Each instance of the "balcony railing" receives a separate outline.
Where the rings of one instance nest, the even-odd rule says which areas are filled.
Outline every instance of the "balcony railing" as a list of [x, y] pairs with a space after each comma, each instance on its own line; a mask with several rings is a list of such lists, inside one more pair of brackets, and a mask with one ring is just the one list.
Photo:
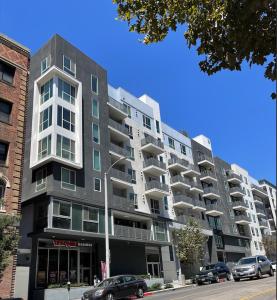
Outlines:
[[116, 195], [113, 194], [112, 197], [112, 206], [118, 208], [116, 209], [120, 209], [129, 211], [131, 210], [132, 212], [135, 208], [134, 201], [131, 200], [125, 197], [123, 197]]
[[246, 215], [236, 215], [234, 218], [235, 222], [246, 221], [244, 222], [249, 222], [250, 224], [251, 220], [250, 217], [249, 217]]
[[170, 166], [174, 164], [178, 164], [183, 166], [186, 167], [189, 165], [189, 162], [186, 160], [175, 157], [168, 160], [168, 165]]
[[129, 132], [127, 128], [123, 125], [122, 124], [111, 119], [109, 119], [108, 124], [112, 127], [126, 135], [129, 135]]
[[200, 201], [197, 199], [196, 198], [193, 202], [194, 206], [200, 207], [204, 209], [206, 209], [206, 205], [204, 201]]
[[232, 171], [228, 171], [227, 176], [227, 180], [228, 178], [231, 182], [231, 180], [242, 181], [242, 176], [237, 174]]
[[221, 208], [217, 203], [208, 203], [210, 204], [206, 204], [207, 211], [217, 211], [221, 212], [222, 209]]
[[253, 193], [257, 193], [257, 194], [262, 196], [260, 197], [265, 197], [267, 196], [267, 192], [262, 188], [254, 184], [251, 184], [252, 191]]
[[169, 192], [169, 188], [168, 185], [167, 185], [155, 180], [154, 180], [147, 182], [145, 185], [145, 190], [147, 191], [152, 189], [156, 189], [161, 190], [165, 192]]
[[209, 194], [210, 193], [218, 195], [218, 190], [214, 187], [204, 187], [203, 190], [204, 190], [204, 194]]
[[203, 188], [201, 184], [192, 180], [191, 179], [190, 184], [191, 188], [196, 188], [202, 190], [203, 190]]
[[112, 168], [111, 171], [111, 177], [114, 177], [123, 181], [130, 183], [132, 183], [132, 176], [125, 172]]
[[259, 223], [260, 227], [266, 227], [267, 229], [268, 226], [267, 222], [265, 220], [259, 219]]
[[174, 204], [182, 203], [187, 204], [190, 206], [193, 206], [194, 204], [193, 199], [190, 197], [186, 195], [182, 195], [184, 194], [180, 195], [175, 195], [173, 196], [174, 200]]
[[229, 192], [230, 194], [235, 193], [239, 193], [244, 195], [245, 193], [241, 187], [233, 187], [229, 189]]
[[128, 157], [129, 155], [129, 154], [128, 150], [113, 143], [110, 143], [110, 150], [122, 156]]
[[160, 148], [164, 149], [164, 144], [159, 140], [151, 136], [148, 136], [144, 138], [141, 142], [141, 146], [144, 146], [148, 144], [152, 144]]
[[233, 208], [238, 207], [244, 207], [246, 210], [248, 208], [247, 204], [243, 201], [239, 200], [238, 201], [234, 201], [232, 202], [232, 206]]
[[202, 154], [201, 156], [200, 154], [197, 158], [198, 163], [199, 162], [203, 161], [207, 161], [212, 164], [213, 164], [213, 158], [209, 156]]
[[127, 239], [132, 239], [144, 241], [148, 241], [152, 240], [152, 234], [150, 230], [137, 228], [133, 227], [124, 226], [120, 225], [114, 225], [114, 235], [117, 237]]
[[256, 212], [257, 214], [261, 214], [266, 215], [266, 214], [265, 210], [260, 208], [256, 207]]
[[204, 220], [190, 216], [180, 215], [175, 217], [177, 221], [186, 225], [190, 222], [188, 221], [191, 220], [195, 221], [199, 224], [201, 228], [208, 229], [210, 229], [208, 222]]
[[145, 168], [151, 166], [155, 166], [164, 170], [166, 169], [166, 165], [165, 163], [158, 160], [158, 159], [153, 158], [149, 158], [145, 160], [143, 164], [144, 169]]
[[178, 182], [181, 183], [185, 184], [190, 186], [191, 181], [187, 178], [185, 178], [180, 175], [176, 175], [176, 176], [171, 177], [171, 184], [178, 183]]
[[195, 173], [199, 174], [200, 172], [198, 167], [192, 164], [188, 164], [187, 168], [187, 172], [188, 174], [191, 170], [194, 174]]
[[216, 177], [215, 173], [209, 170], [203, 170], [202, 169], [200, 178], [202, 179], [203, 177], [207, 177], [208, 176], [213, 178], [216, 179]]
[[128, 114], [127, 109], [128, 108], [121, 103], [110, 97], [109, 96], [108, 101], [113, 107], [114, 107], [120, 110], [126, 114]]

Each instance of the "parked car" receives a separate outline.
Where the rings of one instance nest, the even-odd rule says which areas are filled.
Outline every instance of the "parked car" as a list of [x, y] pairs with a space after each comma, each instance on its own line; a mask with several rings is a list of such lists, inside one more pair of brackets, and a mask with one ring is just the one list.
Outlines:
[[114, 300], [124, 298], [131, 296], [136, 296], [139, 298], [144, 298], [144, 293], [147, 289], [147, 285], [143, 279], [138, 279], [132, 275], [121, 275], [119, 276], [111, 277], [101, 282], [93, 289], [86, 291], [83, 295], [82, 300]]
[[233, 277], [235, 281], [240, 281], [240, 279], [245, 278], [252, 278], [256, 277], [260, 279], [265, 274], [269, 274], [270, 276], [274, 276], [274, 273], [273, 268], [270, 261], [268, 260], [266, 256], [262, 256], [258, 255], [259, 256], [246, 257], [239, 260], [237, 264], [233, 269], [232, 271]]
[[272, 268], [275, 273], [276, 271], [276, 261], [272, 262], [271, 261]]
[[228, 281], [231, 280], [231, 273], [229, 269], [226, 265], [226, 264], [222, 262], [218, 262], [219, 263], [204, 266], [201, 270], [195, 277], [195, 281], [198, 285], [202, 285], [204, 283], [210, 283], [214, 282], [218, 283], [219, 282], [221, 278], [226, 278]]

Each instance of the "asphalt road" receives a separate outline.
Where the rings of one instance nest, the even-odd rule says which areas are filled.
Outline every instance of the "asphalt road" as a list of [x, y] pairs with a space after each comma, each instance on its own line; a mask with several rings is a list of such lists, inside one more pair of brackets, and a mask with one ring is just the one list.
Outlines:
[[144, 299], [163, 300], [276, 300], [276, 278], [265, 275], [263, 279], [257, 280], [258, 279], [248, 280], [242, 280], [239, 282], [230, 281], [232, 282], [224, 282], [216, 284], [211, 284], [200, 286], [193, 286], [178, 290], [165, 292], [155, 294]]

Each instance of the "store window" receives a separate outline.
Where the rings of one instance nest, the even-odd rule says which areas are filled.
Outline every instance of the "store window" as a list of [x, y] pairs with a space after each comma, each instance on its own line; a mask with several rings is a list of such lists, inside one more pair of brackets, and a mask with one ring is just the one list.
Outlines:
[[76, 90], [75, 87], [64, 81], [59, 78], [58, 81], [58, 97], [59, 97], [69, 103], [70, 103], [74, 105], [75, 103], [76, 94]]

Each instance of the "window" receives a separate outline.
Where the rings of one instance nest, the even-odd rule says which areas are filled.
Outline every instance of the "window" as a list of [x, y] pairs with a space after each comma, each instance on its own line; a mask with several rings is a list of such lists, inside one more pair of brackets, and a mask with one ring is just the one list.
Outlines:
[[46, 57], [41, 61], [41, 74], [43, 74], [50, 66], [50, 55]]
[[184, 155], [188, 154], [187, 153], [186, 150], [186, 146], [182, 144], [180, 144], [181, 149], [181, 153]]
[[94, 123], [92, 125], [92, 130], [93, 142], [94, 142], [98, 144], [100, 143], [100, 138], [99, 125]]
[[76, 71], [76, 64], [72, 62], [73, 61], [69, 58], [65, 56], [63, 56], [63, 70], [69, 74], [75, 77]]
[[57, 135], [57, 142], [56, 155], [63, 158], [71, 161], [75, 161], [75, 141], [60, 135]]
[[1, 99], [0, 100], [0, 121], [8, 123], [9, 121], [10, 123], [10, 116], [12, 108], [12, 104], [9, 102], [5, 101]]
[[173, 247], [170, 245], [169, 248], [169, 253], [170, 261], [174, 261]]
[[160, 214], [159, 201], [154, 199], [150, 199], [151, 205], [151, 212], [155, 214]]
[[131, 118], [131, 107], [128, 105], [124, 103], [123, 104], [123, 105], [125, 108], [129, 118]]
[[229, 209], [229, 214], [231, 219], [234, 219], [235, 218], [234, 211], [231, 209]]
[[169, 147], [173, 148], [174, 149], [175, 149], [175, 145], [174, 140], [170, 137], [168, 137]]
[[96, 75], [91, 75], [91, 88], [92, 92], [95, 92], [93, 93], [98, 94], [98, 77], [94, 76]]
[[132, 183], [136, 183], [136, 171], [132, 169], [128, 169], [128, 173], [131, 177]]
[[256, 250], [260, 250], [258, 248], [258, 244], [255, 240], [254, 242], [255, 248]]
[[164, 222], [154, 221], [153, 223], [154, 227], [154, 231], [155, 239], [161, 241], [165, 241], [167, 240], [166, 233], [165, 223]]
[[8, 149], [9, 147], [7, 143], [0, 142], [0, 164], [5, 164], [7, 159]]
[[61, 106], [58, 106], [57, 115], [57, 124], [65, 129], [75, 132], [75, 113]]
[[263, 246], [262, 242], [259, 242], [260, 251], [261, 250], [263, 250]]
[[248, 183], [247, 177], [244, 177], [244, 180], [247, 185]]
[[0, 61], [0, 80], [5, 81], [7, 83], [11, 84], [13, 83], [13, 79], [15, 74], [15, 68], [13, 66], [9, 65], [6, 63], [2, 61]]
[[41, 99], [41, 104], [45, 103], [48, 100], [53, 96], [53, 79], [52, 79], [48, 81], [43, 85], [42, 85], [40, 89]]
[[72, 170], [68, 169], [62, 167], [61, 170], [61, 187], [64, 189], [72, 190], [75, 191], [76, 189], [76, 172]]
[[149, 129], [151, 129], [151, 122], [150, 118], [144, 115], [143, 116], [143, 126]]
[[6, 208], [4, 207], [5, 203], [4, 201], [6, 186], [6, 182], [5, 184], [4, 180], [0, 179], [0, 210], [4, 210]]
[[256, 235], [259, 236], [259, 232], [257, 228], [255, 228], [256, 232]]
[[101, 171], [101, 166], [100, 153], [99, 151], [94, 149], [93, 152], [93, 169], [97, 171]]
[[158, 120], [156, 120], [156, 129], [157, 133], [160, 133], [160, 125]]
[[247, 188], [247, 194], [249, 198], [250, 196], [250, 192]]
[[168, 200], [167, 196], [164, 196], [164, 206], [165, 210], [168, 210]]
[[130, 126], [126, 124], [125, 125], [126, 129], [127, 127], [129, 137], [132, 139], [133, 139], [133, 130], [132, 126]]
[[71, 227], [71, 205], [72, 204], [63, 202], [57, 201], [53, 201], [53, 227], [55, 228], [70, 229]]
[[129, 193], [129, 197], [130, 201], [132, 201], [134, 205], [134, 208], [137, 209], [138, 209], [138, 205], [137, 194], [133, 193]]
[[252, 211], [253, 209], [253, 203], [250, 202], [250, 207]]
[[75, 103], [76, 91], [75, 87], [64, 81], [60, 79], [58, 79], [58, 97], [59, 97], [68, 102], [74, 105]]
[[134, 156], [134, 148], [130, 147], [131, 146], [126, 146], [126, 149], [128, 154], [128, 158], [132, 159], [133, 161], [135, 157]]
[[39, 141], [38, 144], [38, 160], [40, 160], [51, 154], [51, 135], [49, 135]]
[[40, 113], [40, 117], [39, 130], [40, 132], [46, 129], [52, 125], [52, 106], [50, 106], [41, 112]]
[[97, 209], [86, 207], [84, 207], [83, 210], [83, 231], [92, 232], [98, 232], [99, 213]]
[[98, 119], [99, 117], [99, 104], [98, 100], [94, 99], [92, 101], [92, 116]]
[[47, 168], [43, 168], [38, 170], [37, 169], [36, 176], [36, 191], [40, 191], [44, 189], [46, 186], [47, 170]]
[[254, 215], [252, 215], [253, 219], [253, 222], [256, 223], [256, 216]]
[[238, 230], [236, 225], [234, 224], [232, 224], [232, 227], [233, 233], [238, 233]]
[[255, 231], [253, 227], [251, 227], [251, 232], [254, 237], [255, 235]]
[[101, 192], [101, 179], [99, 178], [94, 178], [94, 191]]
[[217, 248], [222, 249], [224, 248], [223, 244], [223, 240], [221, 236], [217, 235], [214, 235], [215, 239], [216, 246]]

